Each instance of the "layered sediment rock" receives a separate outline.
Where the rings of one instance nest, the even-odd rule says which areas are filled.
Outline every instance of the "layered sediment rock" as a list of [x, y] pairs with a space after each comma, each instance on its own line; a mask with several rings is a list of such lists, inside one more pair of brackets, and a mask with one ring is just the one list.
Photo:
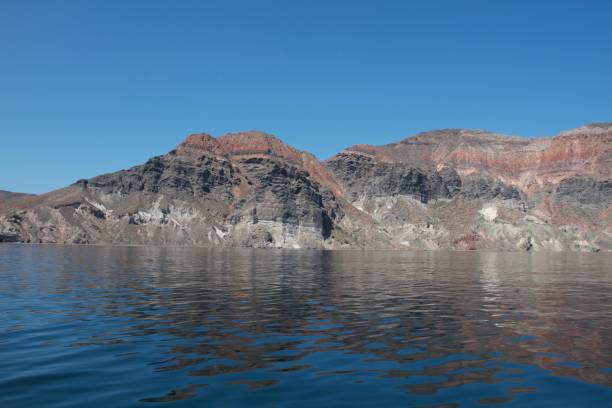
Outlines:
[[0, 242], [136, 244], [300, 248], [480, 249], [612, 251], [612, 181], [612, 125], [595, 123], [551, 138], [525, 139], [472, 130], [446, 130], [427, 132], [384, 146], [354, 145], [323, 163], [310, 154], [293, 148], [274, 137], [261, 132], [234, 133], [215, 138], [206, 134], [193, 134], [172, 151], [129, 169], [80, 181], [66, 188], [38, 196], [11, 197], [0, 201]]
[[579, 175], [597, 180], [609, 180], [612, 176], [612, 124], [593, 124], [562, 133], [558, 137], [532, 139], [499, 135], [487, 131], [454, 129], [425, 132], [398, 142], [379, 147], [359, 145], [351, 147], [348, 151], [357, 151], [367, 153], [382, 161], [410, 163], [412, 166], [425, 169], [446, 166], [453, 168], [462, 176], [470, 174], [486, 174], [528, 192], [537, 191], [547, 184], [558, 184], [561, 180]]
[[[276, 138], [258, 131], [227, 135], [217, 139], [205, 134], [191, 135], [174, 150], [165, 155], [152, 158], [143, 165], [77, 182], [73, 186], [41, 196], [36, 199], [0, 206], [0, 212], [12, 215], [0, 217], [0, 240], [4, 242], [32, 242], [142, 244], [311, 248], [322, 248], [326, 246], [333, 228], [333, 221], [341, 211], [330, 188], [338, 189], [326, 168], [311, 155], [291, 148]], [[326, 177], [332, 182], [323, 187], [316, 179]]]

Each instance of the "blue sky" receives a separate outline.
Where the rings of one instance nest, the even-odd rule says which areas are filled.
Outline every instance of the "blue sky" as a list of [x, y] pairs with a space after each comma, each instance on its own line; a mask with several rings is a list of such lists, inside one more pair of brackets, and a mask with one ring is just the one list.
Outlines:
[[1, 144], [0, 189], [39, 193], [64, 186], [78, 179], [125, 168], [172, 149], [189, 133], [205, 131], [216, 136], [229, 131], [260, 129], [276, 135], [288, 143], [324, 159], [353, 143], [384, 144], [424, 130], [453, 127], [478, 128], [529, 136], [550, 135], [591, 122], [612, 120], [612, 1], [402, 1], [268, 1], [152, 1], [120, 1], [0, 0], [0, 138]]

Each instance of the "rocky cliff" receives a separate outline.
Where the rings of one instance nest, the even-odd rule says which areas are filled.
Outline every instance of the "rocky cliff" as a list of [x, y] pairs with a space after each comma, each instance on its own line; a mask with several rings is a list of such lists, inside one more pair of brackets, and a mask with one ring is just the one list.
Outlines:
[[612, 251], [612, 176], [612, 124], [594, 124], [563, 133], [557, 137], [532, 139], [504, 136], [482, 131], [452, 129], [427, 132], [384, 146], [355, 145], [321, 163], [313, 155], [294, 149], [273, 136], [253, 131], [215, 137], [205, 134], [193, 134], [172, 151], [133, 168], [76, 182], [71, 186], [39, 196], [30, 196], [0, 200], [0, 242], [133, 244], [305, 248], [464, 249]]

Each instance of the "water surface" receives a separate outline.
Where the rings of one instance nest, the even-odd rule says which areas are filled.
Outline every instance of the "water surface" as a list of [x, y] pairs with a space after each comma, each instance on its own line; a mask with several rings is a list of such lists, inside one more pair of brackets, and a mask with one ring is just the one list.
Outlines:
[[0, 407], [165, 406], [223, 406], [307, 407], [360, 406], [444, 407], [498, 406], [539, 407], [611, 407], [612, 401], [612, 254], [537, 254], [481, 252], [342, 252], [116, 247], [80, 247], [0, 245]]

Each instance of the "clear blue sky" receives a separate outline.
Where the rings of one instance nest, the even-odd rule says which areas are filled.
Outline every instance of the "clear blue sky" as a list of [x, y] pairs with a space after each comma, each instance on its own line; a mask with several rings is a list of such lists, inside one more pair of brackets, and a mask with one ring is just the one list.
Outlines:
[[479, 128], [528, 136], [549, 135], [593, 121], [612, 121], [612, 1], [468, 1], [334, 1], [230, 0], [208, 1], [118, 1], [0, 0], [0, 138], [1, 144], [0, 189], [39, 193], [64, 186], [78, 179], [125, 168], [172, 149], [189, 133], [205, 131], [216, 136], [229, 131], [260, 129], [279, 136], [288, 143], [325, 158], [354, 143], [384, 144], [427, 129], [454, 127]]

